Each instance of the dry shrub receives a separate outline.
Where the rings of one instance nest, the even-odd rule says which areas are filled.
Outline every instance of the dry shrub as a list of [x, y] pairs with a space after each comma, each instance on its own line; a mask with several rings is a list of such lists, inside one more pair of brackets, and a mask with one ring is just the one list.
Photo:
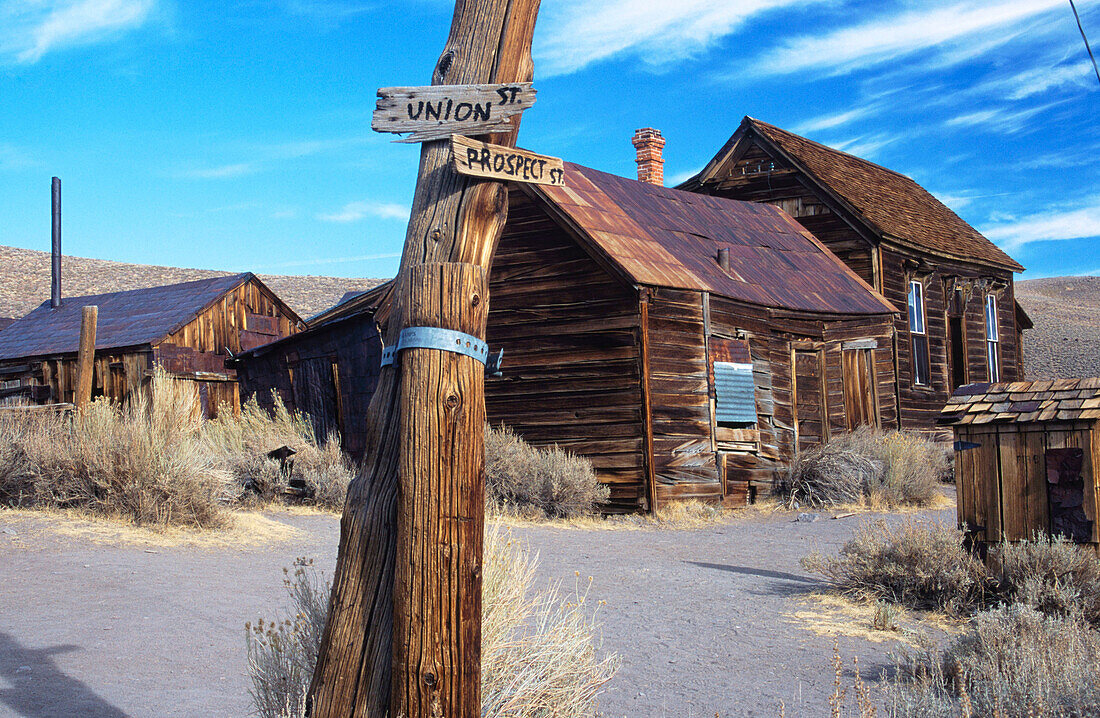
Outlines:
[[837, 436], [827, 444], [800, 455], [791, 465], [780, 486], [789, 506], [823, 507], [841, 504], [866, 503], [872, 506], [929, 505], [940, 495], [939, 485], [949, 472], [949, 457], [942, 447], [913, 432], [883, 431], [864, 426], [851, 433]]
[[890, 715], [900, 718], [972, 716], [1100, 716], [1100, 635], [1075, 618], [1044, 615], [1026, 606], [1015, 605], [976, 615], [968, 633], [940, 652], [929, 650], [908, 660], [888, 686]]
[[210, 453], [216, 455], [241, 489], [247, 486], [255, 490], [253, 495], [264, 501], [273, 501], [284, 495], [287, 488], [288, 477], [283, 473], [280, 461], [267, 457], [269, 452], [287, 446], [294, 450], [292, 476], [304, 480], [315, 504], [333, 510], [342, 510], [348, 484], [354, 476], [354, 468], [340, 447], [340, 437], [333, 433], [320, 442], [315, 438], [311, 422], [302, 414], [289, 412], [279, 396], [273, 393], [273, 410], [269, 412], [260, 406], [254, 397], [246, 401], [238, 413], [227, 408], [218, 412], [218, 418], [208, 421], [203, 431], [204, 443]]
[[207, 528], [223, 525], [224, 517], [220, 504], [227, 499], [226, 476], [211, 457], [200, 449], [197, 438], [201, 428], [201, 409], [193, 385], [173, 380], [158, 370], [151, 383], [122, 408], [100, 397], [73, 418], [39, 412], [15, 418], [7, 416], [0, 420], [0, 444], [13, 444], [17, 447], [3, 450], [5, 474], [0, 475], [0, 496], [8, 505], [79, 507], [96, 514], [131, 520], [139, 525], [156, 526], [174, 525]]
[[866, 600], [880, 599], [918, 609], [945, 609], [954, 612], [964, 612], [980, 604], [984, 594], [986, 581], [984, 566], [963, 548], [961, 531], [940, 522], [923, 524], [909, 519], [893, 525], [881, 520], [862, 524], [834, 558], [815, 553], [803, 559], [803, 566], [808, 570], [824, 576], [838, 592]]
[[990, 557], [998, 593], [1003, 601], [1023, 604], [1048, 615], [1079, 618], [1093, 625], [1100, 625], [1100, 561], [1092, 548], [1075, 544], [1061, 537], [1054, 538], [1038, 536], [1032, 541], [1000, 544], [991, 550]]
[[502, 513], [514, 513], [522, 515], [533, 513], [552, 518], [570, 518], [592, 513], [600, 502], [607, 501], [609, 489], [600, 483], [589, 461], [562, 450], [557, 445], [547, 448], [533, 447], [504, 425], [499, 428], [487, 427], [485, 435], [486, 465], [486, 493], [489, 506]]
[[[533, 592], [537, 560], [525, 547], [495, 529], [486, 532], [483, 573], [482, 676], [482, 715], [488, 718], [578, 718], [596, 716], [596, 698], [600, 688], [614, 675], [620, 663], [616, 655], [599, 659], [594, 612], [589, 609], [586, 591], [565, 595], [555, 586]], [[304, 699], [316, 661], [326, 617], [329, 586], [301, 559], [286, 581], [293, 618], [274, 624], [261, 622], [247, 627], [249, 667], [254, 704], [261, 718], [301, 718], [304, 714]]]

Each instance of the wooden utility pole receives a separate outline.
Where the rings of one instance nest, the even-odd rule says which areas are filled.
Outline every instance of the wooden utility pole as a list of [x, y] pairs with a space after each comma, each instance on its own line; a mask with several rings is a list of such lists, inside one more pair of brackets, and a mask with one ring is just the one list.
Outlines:
[[[480, 715], [480, 669], [481, 555], [483, 532], [484, 367], [469, 356], [422, 348], [403, 351], [393, 365], [383, 369], [367, 418], [368, 453], [361, 473], [350, 485], [341, 526], [341, 539], [327, 623], [310, 692], [312, 718], [419, 717], [473, 718]], [[410, 325], [434, 326], [483, 337], [488, 307], [487, 274], [507, 213], [507, 188], [500, 182], [459, 175], [453, 167], [449, 140], [423, 142], [419, 174], [401, 264], [391, 297], [395, 308], [384, 338], [386, 346], [395, 346], [401, 330]], [[533, 74], [530, 47], [540, 0], [457, 0], [449, 38], [433, 72], [432, 85], [530, 82]], [[514, 146], [519, 124], [519, 114], [510, 118], [511, 130], [485, 139], [506, 146]]]
[[82, 307], [81, 325], [77, 361], [77, 379], [74, 403], [78, 412], [85, 408], [90, 401], [93, 388], [95, 346], [97, 329], [98, 307], [93, 305]]

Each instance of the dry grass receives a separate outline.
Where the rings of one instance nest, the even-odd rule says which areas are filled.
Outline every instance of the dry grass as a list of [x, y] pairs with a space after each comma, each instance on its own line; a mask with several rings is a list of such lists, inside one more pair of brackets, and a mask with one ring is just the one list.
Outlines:
[[1013, 605], [975, 616], [970, 631], [941, 651], [928, 649], [908, 658], [888, 686], [889, 714], [898, 718], [980, 716], [1084, 717], [1100, 715], [1100, 635], [1078, 619], [1046, 616], [1026, 606]]
[[[216, 421], [204, 422], [194, 383], [174, 380], [158, 368], [150, 384], [122, 407], [99, 397], [77, 415], [16, 411], [0, 411], [0, 506], [78, 510], [85, 515], [127, 521], [138, 526], [157, 528], [179, 527], [203, 529], [229, 528], [227, 506], [256, 495], [266, 502], [284, 499], [288, 477], [267, 453], [286, 444], [296, 450], [292, 476], [304, 480], [309, 501], [330, 510], [341, 510], [353, 470], [334, 436], [319, 447], [314, 441], [308, 420], [290, 415], [279, 401], [274, 416], [269, 416], [252, 401], [237, 414], [227, 408]], [[245, 484], [261, 487], [258, 492], [244, 492]]]
[[572, 518], [593, 513], [600, 502], [607, 501], [609, 489], [600, 483], [589, 461], [564, 451], [555, 445], [547, 448], [532, 447], [509, 428], [503, 425], [498, 428], [487, 427], [485, 434], [487, 503], [494, 513], [525, 518], [540, 516], [552, 518]]
[[1023, 604], [1048, 615], [1069, 617], [1082, 620], [1095, 626], [1100, 624], [1100, 562], [1092, 549], [1079, 546], [1060, 537], [1052, 538], [1039, 536], [1034, 540], [995, 546], [990, 553], [990, 561], [998, 595], [1003, 602]]
[[830, 637], [842, 636], [856, 638], [875, 643], [894, 642], [914, 648], [920, 647], [920, 641], [929, 628], [946, 633], [958, 633], [964, 623], [957, 618], [939, 611], [915, 611], [883, 601], [870, 602], [832, 593], [812, 593], [795, 599], [796, 606], [784, 616], [785, 620], [801, 629], [819, 636]]
[[4, 473], [0, 475], [0, 500], [10, 506], [78, 507], [93, 514], [126, 519], [143, 526], [188, 526], [213, 529], [225, 524], [221, 504], [230, 498], [226, 474], [218, 467], [214, 458], [201, 450], [198, 439], [202, 426], [194, 386], [173, 380], [159, 373], [150, 388], [142, 391], [124, 408], [99, 398], [74, 417], [28, 412], [0, 412], [0, 445], [7, 444]]
[[[577, 718], [595, 716], [598, 691], [615, 673], [620, 662], [615, 655], [600, 658], [595, 612], [579, 582], [575, 590], [567, 593], [555, 586], [533, 591], [537, 561], [526, 546], [513, 540], [509, 534], [493, 529], [486, 532], [483, 573], [482, 668], [482, 715], [488, 718]], [[306, 562], [300, 559], [286, 581], [292, 618], [247, 626], [249, 671], [253, 684], [251, 694], [260, 718], [298, 718], [304, 715], [304, 699], [315, 663], [326, 618], [329, 584]]]
[[740, 520], [745, 520], [776, 511], [780, 508], [775, 502], [763, 501], [741, 509], [734, 510], [728, 509], [719, 504], [692, 499], [672, 502], [660, 507], [656, 513], [643, 514], [639, 513], [605, 515], [591, 514], [565, 518], [551, 518], [536, 512], [521, 514], [514, 512], [501, 514], [492, 504], [486, 505], [492, 520], [511, 526], [523, 526], [530, 525], [589, 531], [596, 530], [698, 530]]
[[791, 508], [806, 507], [819, 508], [856, 503], [876, 508], [891, 508], [899, 506], [929, 506], [942, 498], [940, 485], [949, 472], [949, 455], [943, 447], [913, 432], [884, 432], [868, 427], [861, 427], [857, 431], [836, 437], [827, 444], [802, 455], [795, 460], [781, 482], [780, 488]]
[[864, 600], [883, 600], [917, 609], [938, 609], [965, 614], [984, 601], [987, 582], [984, 565], [963, 549], [963, 534], [952, 526], [937, 522], [926, 523], [907, 519], [895, 525], [880, 520], [861, 524], [836, 558], [814, 553], [802, 560], [805, 568], [826, 578], [838, 593]]

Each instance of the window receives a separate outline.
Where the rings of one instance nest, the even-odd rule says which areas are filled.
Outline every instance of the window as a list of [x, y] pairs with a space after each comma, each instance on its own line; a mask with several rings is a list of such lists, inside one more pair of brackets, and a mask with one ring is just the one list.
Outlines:
[[999, 352], [999, 340], [998, 317], [995, 295], [986, 295], [985, 314], [987, 342], [987, 352], [990, 382], [1000, 382]]
[[749, 363], [738, 363], [722, 361], [713, 361], [716, 398], [716, 422], [721, 426], [736, 428], [746, 428], [754, 426], [757, 420], [753, 373], [753, 365]]
[[923, 290], [923, 285], [917, 281], [911, 281], [908, 298], [908, 313], [911, 344], [912, 378], [914, 384], [922, 386], [930, 386], [930, 363]]

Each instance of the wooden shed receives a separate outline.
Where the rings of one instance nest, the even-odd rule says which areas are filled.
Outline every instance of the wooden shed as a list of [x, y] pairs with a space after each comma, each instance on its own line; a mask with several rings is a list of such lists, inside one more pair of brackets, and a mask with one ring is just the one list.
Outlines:
[[[770, 491], [775, 472], [800, 451], [862, 424], [897, 426], [893, 360], [893, 307], [784, 212], [774, 207], [681, 192], [567, 163], [567, 187], [513, 186], [508, 217], [490, 272], [490, 307], [487, 336], [492, 353], [504, 348], [503, 374], [486, 382], [488, 420], [509, 425], [534, 445], [557, 445], [590, 459], [611, 493], [608, 511], [636, 511], [682, 497], [746, 504], [756, 493]], [[383, 289], [349, 301], [322, 316], [328, 319], [378, 309], [377, 319], [384, 326], [389, 317]]]
[[818, 143], [753, 118], [745, 117], [735, 133], [700, 173], [680, 186], [689, 191], [770, 204], [783, 208], [895, 306], [907, 310], [896, 317], [896, 392], [902, 428], [933, 431], [937, 414], [955, 388], [973, 382], [1020, 381], [1024, 376], [1020, 333], [1027, 319], [1015, 301], [1013, 279], [1021, 266], [911, 178], [855, 156]]
[[940, 423], [953, 427], [956, 440], [955, 472], [958, 491], [958, 519], [974, 541], [984, 544], [1033, 538], [1036, 533], [1064, 536], [1079, 543], [1100, 544], [1097, 519], [1100, 455], [1100, 378], [967, 385], [956, 391], [941, 412]]
[[49, 301], [0, 332], [0, 400], [16, 396], [39, 403], [71, 402], [73, 398], [82, 307], [95, 305], [99, 308], [92, 396], [103, 395], [122, 402], [148, 380], [155, 365], [159, 364], [176, 377], [196, 382], [206, 415], [213, 416], [221, 402], [237, 404], [239, 397], [235, 372], [225, 367], [227, 357], [295, 333], [302, 320], [253, 274], [245, 273], [145, 289], [66, 298], [55, 309]]
[[316, 437], [326, 437], [338, 431], [346, 452], [357, 458], [365, 452], [365, 426], [367, 410], [378, 381], [382, 347], [373, 311], [359, 311], [326, 319], [323, 314], [311, 320], [309, 328], [292, 336], [239, 354], [230, 364], [236, 369], [242, 400], [255, 397], [260, 406], [269, 409], [273, 407], [275, 392], [289, 410], [309, 415]]

